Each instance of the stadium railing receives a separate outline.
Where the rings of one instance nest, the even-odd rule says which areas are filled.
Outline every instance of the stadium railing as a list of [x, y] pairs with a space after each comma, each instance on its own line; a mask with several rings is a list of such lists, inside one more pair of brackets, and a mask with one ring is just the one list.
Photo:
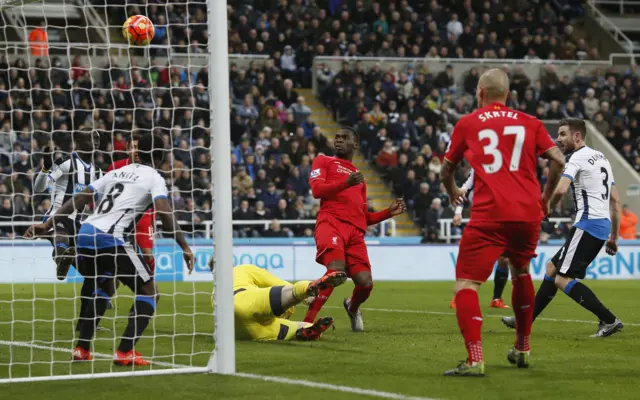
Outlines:
[[[439, 222], [440, 226], [439, 233], [439, 239], [445, 241], [445, 243], [450, 244], [452, 240], [457, 240], [461, 239], [462, 235], [460, 234], [452, 234], [453, 219], [440, 219]], [[555, 223], [562, 223], [571, 222], [574, 220], [570, 218], [549, 218], [548, 221]], [[464, 224], [468, 223], [471, 220], [468, 218], [463, 218], [461, 223]]]
[[620, 15], [625, 15], [625, 6], [640, 6], [640, 1], [636, 0], [589, 0], [587, 3], [594, 6], [603, 5], [609, 5], [618, 6]]
[[[78, 54], [84, 66], [92, 66], [98, 70], [105, 64], [109, 62], [109, 57], [128, 60], [140, 56], [140, 59], [149, 60], [150, 49], [165, 50], [171, 58], [171, 67], [178, 67], [200, 68], [208, 66], [207, 53], [201, 50], [196, 52], [189, 47], [183, 52], [177, 51], [175, 46], [161, 45], [152, 44], [144, 47], [131, 47], [123, 43], [75, 43], [71, 46], [68, 42], [47, 42], [49, 56], [32, 56], [29, 51], [31, 46], [28, 42], [4, 41], [0, 44], [0, 56], [7, 54], [8, 62], [13, 62], [16, 57], [28, 57], [29, 59], [62, 57], [66, 57], [69, 62]], [[267, 60], [269, 55], [241, 54], [229, 54], [229, 61], [235, 63], [241, 68], [247, 67], [250, 61]], [[155, 56], [155, 60], [159, 61], [159, 66], [163, 67], [167, 65], [167, 56]], [[27, 66], [34, 65], [27, 62]]]
[[[626, 49], [628, 53], [634, 53], [634, 45], [632, 41], [622, 31], [618, 25], [617, 25], [601, 12], [596, 6], [594, 1], [588, 1], [586, 4], [592, 16], [604, 29], [612, 34], [615, 40], [619, 43]], [[623, 8], [622, 3], [620, 8]], [[640, 2], [636, 3], [640, 4]]]
[[620, 65], [620, 59], [625, 60], [623, 64], [630, 65], [635, 64], [636, 56], [632, 53], [611, 53], [608, 60], [551, 60], [497, 59], [450, 58], [437, 58], [363, 57], [323, 56], [315, 57], [313, 61], [313, 89], [316, 96], [318, 87], [316, 78], [318, 68], [323, 65], [328, 65], [335, 75], [339, 71], [343, 62], [362, 62], [367, 69], [375, 64], [379, 64], [382, 70], [386, 71], [390, 66], [395, 66], [399, 72], [410, 66], [416, 70], [425, 67], [429, 73], [436, 74], [444, 70], [448, 64], [453, 67], [453, 74], [456, 85], [461, 86], [464, 78], [469, 70], [474, 67], [497, 68], [521, 66], [525, 74], [534, 80], [538, 79], [542, 66], [553, 65], [558, 76], [574, 76], [579, 68], [584, 69], [590, 72], [595, 69], [610, 67], [615, 64]]
[[[179, 219], [178, 223], [181, 227], [204, 226], [205, 239], [213, 239], [213, 221], [205, 221], [201, 223], [195, 223], [187, 221], [180, 221]], [[385, 237], [387, 236], [396, 237], [396, 221], [392, 219], [380, 223], [380, 231], [377, 237]], [[269, 229], [269, 226], [273, 219], [267, 220], [256, 220], [234, 221], [232, 223], [234, 227], [241, 226], [260, 226], [267, 230]], [[276, 220], [283, 226], [288, 226], [292, 225], [296, 226], [303, 225], [315, 225], [316, 221], [317, 220], [308, 219], [304, 220]], [[14, 221], [12, 222], [0, 222], [0, 229], [4, 227], [27, 227], [39, 222], [23, 221]], [[163, 226], [159, 221], [155, 222], [159, 226]]]

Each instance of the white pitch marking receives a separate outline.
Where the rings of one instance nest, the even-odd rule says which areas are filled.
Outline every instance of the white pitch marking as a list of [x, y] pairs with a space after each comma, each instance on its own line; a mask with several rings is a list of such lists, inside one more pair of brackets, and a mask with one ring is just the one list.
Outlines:
[[279, 377], [258, 375], [256, 374], [240, 373], [236, 373], [235, 376], [284, 384], [291, 385], [305, 386], [307, 387], [324, 389], [346, 393], [369, 396], [388, 399], [405, 400], [437, 400], [432, 398], [419, 397], [409, 396], [398, 393], [386, 392], [368, 389], [317, 382]]

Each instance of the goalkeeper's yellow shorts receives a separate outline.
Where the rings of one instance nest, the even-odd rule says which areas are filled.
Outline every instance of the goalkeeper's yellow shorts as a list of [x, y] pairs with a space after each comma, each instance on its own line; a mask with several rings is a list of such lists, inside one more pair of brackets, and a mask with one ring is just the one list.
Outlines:
[[295, 333], [299, 327], [298, 323], [282, 318], [276, 317], [287, 313], [281, 306], [281, 297], [282, 287], [259, 288], [255, 287], [248, 287], [244, 288], [236, 288], [234, 295], [234, 307], [236, 339], [241, 340], [256, 340], [260, 341], [281, 340], [290, 340], [295, 337]]

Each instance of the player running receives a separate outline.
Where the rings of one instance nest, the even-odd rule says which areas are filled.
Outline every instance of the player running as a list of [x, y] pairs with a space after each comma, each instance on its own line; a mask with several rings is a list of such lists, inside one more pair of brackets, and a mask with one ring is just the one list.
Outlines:
[[[334, 272], [314, 281], [302, 281], [292, 284], [277, 277], [265, 270], [250, 264], [236, 266], [233, 270], [234, 282], [234, 306], [236, 339], [241, 340], [271, 341], [276, 340], [287, 340], [314, 341], [320, 339], [323, 333], [333, 325], [333, 318], [329, 317], [320, 318], [315, 323], [297, 322], [288, 320], [294, 311], [294, 306], [316, 295], [320, 290], [341, 285], [346, 281], [347, 277], [344, 272]], [[208, 264], [213, 270], [213, 262]]]
[[[495, 308], [509, 309], [510, 308], [502, 299], [502, 295], [508, 279], [509, 273], [509, 262], [508, 258], [501, 256], [498, 260], [496, 268], [494, 272], [494, 292], [490, 307]], [[460, 188], [466, 197], [468, 197], [468, 193], [473, 190], [474, 182], [474, 172], [472, 168], [469, 176]], [[455, 210], [453, 221], [453, 226], [461, 226], [463, 205], [458, 205]], [[455, 295], [450, 302], [450, 308], [454, 309], [456, 308]]]
[[[321, 207], [317, 218], [314, 236], [317, 248], [316, 261], [327, 268], [326, 276], [338, 271], [344, 271], [353, 281], [355, 286], [351, 297], [344, 300], [343, 304], [350, 319], [352, 331], [364, 331], [362, 316], [359, 308], [368, 298], [373, 288], [373, 279], [364, 236], [367, 226], [376, 224], [405, 212], [406, 206], [403, 199], [395, 200], [388, 209], [378, 212], [369, 212], [367, 206], [366, 183], [363, 175], [352, 163], [352, 159], [359, 146], [358, 132], [349, 127], [341, 127], [335, 136], [336, 158], [320, 155], [314, 160], [309, 180], [313, 197], [321, 200]], [[303, 321], [313, 324], [318, 313], [333, 291], [333, 286], [321, 289], [309, 308]]]
[[[585, 122], [580, 119], [569, 118], [560, 121], [557, 142], [561, 150], [569, 156], [564, 172], [550, 202], [551, 209], [566, 193], [571, 185], [576, 212], [575, 222], [565, 243], [547, 265], [544, 279], [536, 295], [533, 316], [534, 321], [552, 300], [559, 289], [573, 299], [580, 305], [598, 317], [600, 321], [599, 330], [591, 337], [607, 337], [623, 329], [623, 323], [609, 310], [602, 304], [598, 298], [588, 287], [577, 280], [585, 278], [586, 271], [606, 242], [606, 252], [610, 255], [616, 255], [621, 213], [619, 197], [610, 163], [602, 153], [585, 145], [585, 139], [587, 131]], [[513, 329], [516, 325], [515, 318], [504, 317], [502, 322]]]
[[[476, 93], [479, 109], [461, 118], [456, 125], [441, 173], [442, 180], [451, 199], [458, 204], [465, 193], [455, 185], [454, 174], [457, 164], [466, 157], [475, 171], [475, 195], [472, 207], [472, 217], [461, 240], [456, 266], [456, 315], [469, 357], [454, 369], [444, 372], [448, 376], [484, 376], [485, 372], [481, 339], [482, 317], [477, 291], [491, 274], [495, 262], [502, 254], [511, 260], [513, 286], [512, 303], [517, 322], [515, 347], [509, 351], [508, 360], [519, 367], [527, 367], [530, 348], [529, 343], [535, 292], [528, 270], [530, 259], [534, 258], [543, 216], [548, 213], [550, 200], [564, 166], [564, 157], [549, 136], [543, 124], [535, 118], [505, 106], [509, 90], [509, 79], [501, 69], [491, 69], [480, 77]], [[536, 170], [538, 155], [550, 159], [549, 180], [541, 200]]]
[[[114, 358], [115, 365], [150, 365], [134, 348], [135, 344], [142, 335], [155, 311], [156, 305], [156, 294], [154, 281], [146, 260], [137, 253], [129, 241], [129, 236], [135, 225], [135, 220], [153, 205], [161, 219], [166, 233], [174, 233], [176, 241], [182, 250], [186, 266], [191, 273], [194, 257], [175, 221], [167, 196], [165, 181], [154, 168], [162, 163], [165, 154], [162, 137], [148, 135], [140, 139], [138, 156], [141, 161], [110, 172], [93, 183], [64, 204], [53, 217], [45, 223], [30, 227], [25, 236], [45, 235], [54, 223], [91, 203], [96, 196], [100, 199], [94, 213], [86, 219], [79, 232], [76, 245], [80, 258], [80, 267], [85, 273], [85, 280], [95, 284], [92, 301], [95, 307], [88, 307], [87, 318], [93, 319], [102, 317], [115, 290], [115, 283], [118, 279], [136, 294], [135, 301], [129, 314], [129, 320]], [[78, 343], [73, 353], [73, 361], [91, 360], [90, 348], [95, 329], [94, 324], [84, 323], [81, 327]]]

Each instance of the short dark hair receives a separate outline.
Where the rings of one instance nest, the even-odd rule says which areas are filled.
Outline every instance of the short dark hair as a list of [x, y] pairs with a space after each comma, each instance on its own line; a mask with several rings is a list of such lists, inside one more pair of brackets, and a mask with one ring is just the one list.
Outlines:
[[347, 131], [352, 135], [354, 140], [358, 143], [359, 143], [359, 135], [357, 131], [352, 127], [348, 125], [342, 125], [340, 128], [340, 130], [345, 130]]
[[579, 132], [582, 136], [582, 140], [586, 139], [587, 131], [586, 123], [583, 119], [577, 118], [565, 118], [559, 121], [559, 127], [565, 126], [569, 127], [570, 132]]
[[158, 135], [144, 135], [140, 137], [138, 144], [138, 156], [143, 163], [148, 164], [156, 163], [159, 164], [164, 161], [166, 151], [163, 138]]

